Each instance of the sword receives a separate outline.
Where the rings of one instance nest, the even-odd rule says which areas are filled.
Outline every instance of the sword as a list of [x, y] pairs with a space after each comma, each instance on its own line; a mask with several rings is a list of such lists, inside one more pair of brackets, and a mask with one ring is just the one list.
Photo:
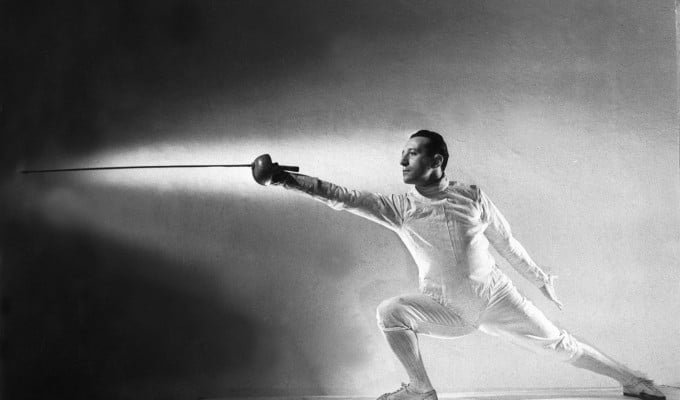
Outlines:
[[178, 165], [145, 165], [123, 166], [92, 167], [73, 168], [51, 169], [23, 170], [19, 171], [24, 174], [26, 174], [60, 172], [83, 171], [106, 170], [140, 169], [176, 168], [198, 168], [221, 167], [229, 168], [234, 167], [252, 167], [252, 164], [201, 164], [185, 165], [182, 164]]
[[216, 167], [223, 168], [231, 168], [250, 167], [256, 180], [260, 183], [260, 170], [268, 170], [273, 168], [277, 168], [288, 171], [296, 172], [300, 171], [298, 166], [292, 166], [280, 165], [277, 163], [273, 163], [269, 154], [263, 154], [255, 159], [252, 163], [248, 164], [186, 164], [164, 165], [136, 165], [116, 166], [94, 167], [65, 168], [57, 169], [42, 169], [20, 170], [22, 174], [50, 173], [57, 172], [89, 171], [104, 170], [146, 169], [175, 168], [212, 168]]

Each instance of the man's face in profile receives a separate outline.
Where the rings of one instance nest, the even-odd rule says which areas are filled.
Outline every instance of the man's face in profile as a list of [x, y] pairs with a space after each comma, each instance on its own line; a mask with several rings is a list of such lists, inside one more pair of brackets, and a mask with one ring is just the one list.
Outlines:
[[428, 183], [432, 174], [435, 170], [432, 166], [435, 159], [427, 153], [427, 145], [430, 139], [423, 137], [415, 137], [408, 140], [403, 149], [400, 163], [403, 168], [403, 180], [405, 184], [424, 185]]

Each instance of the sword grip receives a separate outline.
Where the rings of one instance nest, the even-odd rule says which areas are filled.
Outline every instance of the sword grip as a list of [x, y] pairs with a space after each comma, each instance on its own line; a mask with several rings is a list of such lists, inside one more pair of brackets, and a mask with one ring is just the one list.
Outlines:
[[287, 171], [295, 172], [299, 172], [299, 167], [297, 166], [293, 166], [279, 165], [280, 168]]

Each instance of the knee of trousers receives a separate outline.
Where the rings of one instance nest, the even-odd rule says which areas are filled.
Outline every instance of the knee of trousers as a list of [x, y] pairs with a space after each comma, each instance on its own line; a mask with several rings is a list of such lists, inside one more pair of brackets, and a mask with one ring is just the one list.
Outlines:
[[545, 346], [546, 349], [554, 351], [559, 359], [566, 362], [572, 362], [580, 357], [583, 351], [581, 344], [578, 340], [566, 331], [562, 330], [557, 338], [550, 341], [550, 343]]
[[377, 309], [376, 313], [377, 323], [380, 328], [385, 331], [402, 330], [412, 329], [412, 325], [408, 315], [407, 306], [401, 297], [394, 297], [381, 302]]

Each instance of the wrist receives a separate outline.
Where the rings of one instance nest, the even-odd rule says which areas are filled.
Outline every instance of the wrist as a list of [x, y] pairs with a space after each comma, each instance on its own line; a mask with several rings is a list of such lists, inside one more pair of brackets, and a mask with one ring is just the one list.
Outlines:
[[273, 175], [271, 179], [271, 184], [276, 185], [285, 185], [294, 183], [295, 181], [291, 174], [284, 170], [281, 170]]

